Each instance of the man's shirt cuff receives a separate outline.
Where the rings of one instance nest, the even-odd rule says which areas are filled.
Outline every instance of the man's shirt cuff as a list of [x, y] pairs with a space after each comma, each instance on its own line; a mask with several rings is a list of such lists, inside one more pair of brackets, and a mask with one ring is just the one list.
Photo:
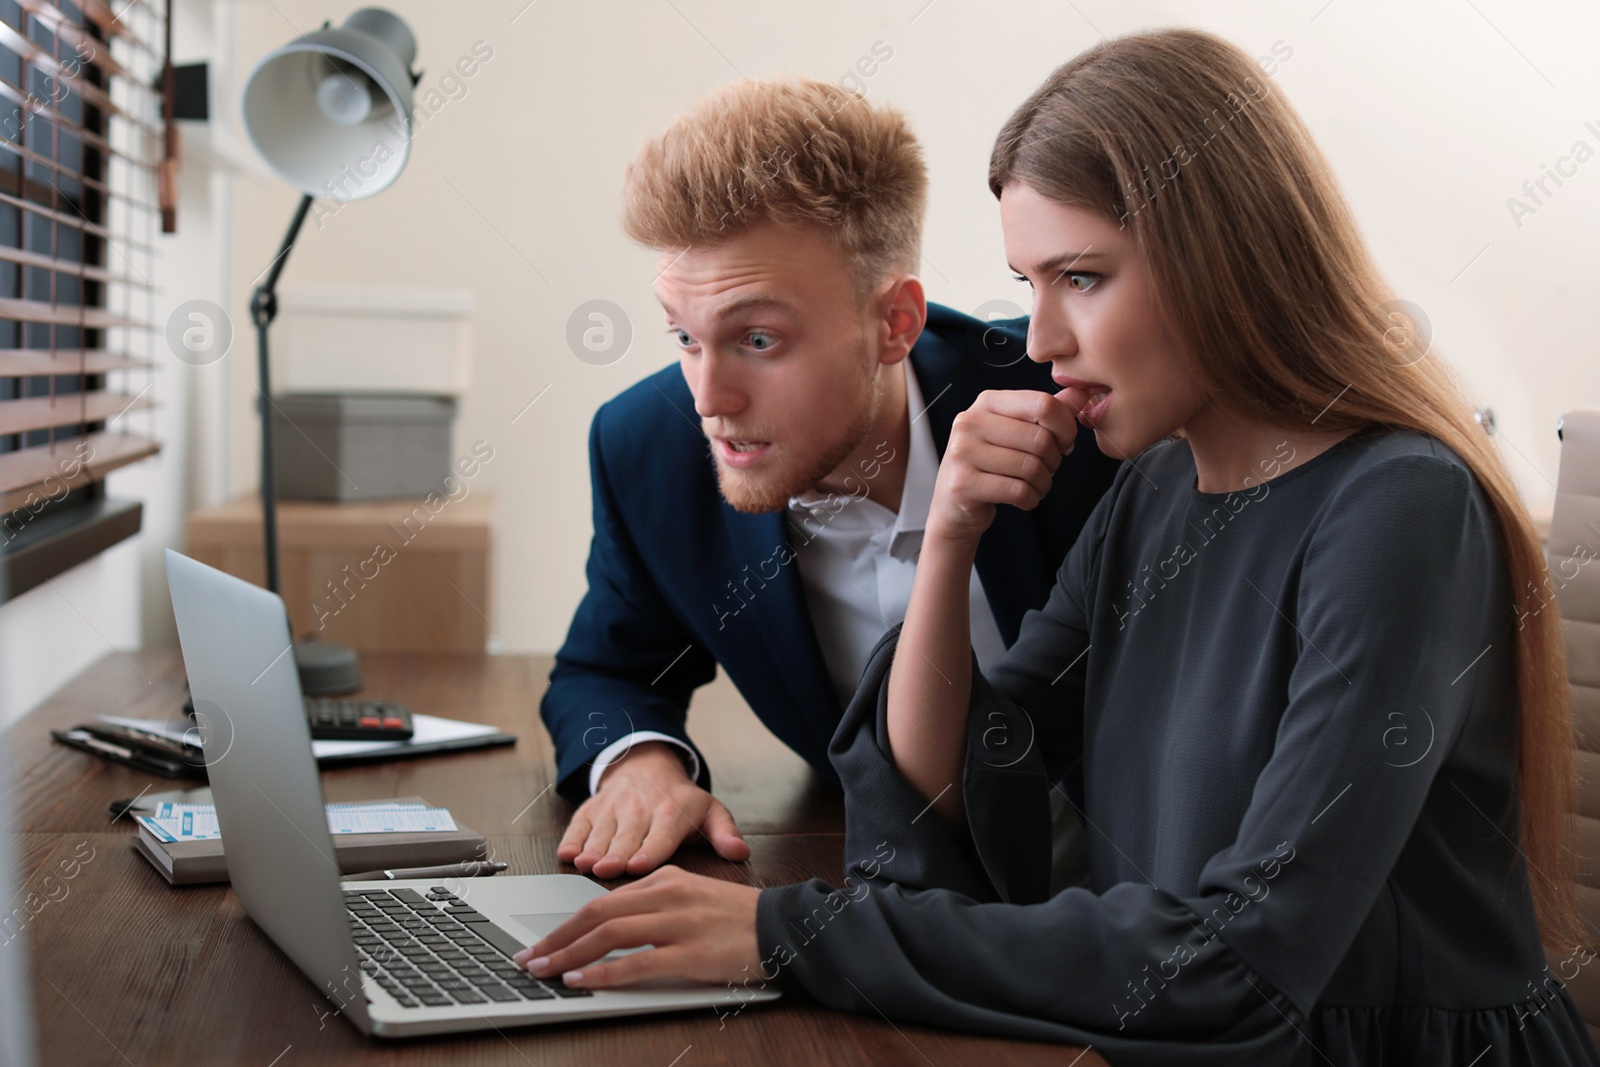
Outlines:
[[701, 769], [699, 757], [692, 748], [676, 738], [659, 732], [646, 730], [630, 733], [603, 749], [592, 761], [589, 779], [589, 787], [591, 796], [597, 791], [603, 773], [613, 763], [629, 751], [634, 744], [649, 741], [663, 741], [675, 746], [685, 754], [686, 769], [691, 781], [698, 782]]

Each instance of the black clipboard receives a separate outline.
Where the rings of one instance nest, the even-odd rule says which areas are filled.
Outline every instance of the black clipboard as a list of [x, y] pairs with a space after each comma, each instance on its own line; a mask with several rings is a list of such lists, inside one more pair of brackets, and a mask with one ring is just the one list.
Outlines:
[[[155, 734], [146, 734], [111, 723], [97, 722], [80, 725], [68, 731], [52, 730], [52, 737], [59, 742], [91, 754], [169, 778], [206, 778], [203, 749], [199, 746], [186, 744]], [[402, 742], [388, 747], [316, 758], [320, 769], [413, 758], [427, 755], [513, 745], [518, 741], [515, 735], [498, 732], [442, 741], [418, 743]]]
[[442, 741], [417, 744], [402, 742], [392, 747], [332, 756], [319, 756], [316, 761], [320, 769], [411, 758], [417, 756], [513, 745], [518, 741], [515, 735], [503, 733], [494, 733]]

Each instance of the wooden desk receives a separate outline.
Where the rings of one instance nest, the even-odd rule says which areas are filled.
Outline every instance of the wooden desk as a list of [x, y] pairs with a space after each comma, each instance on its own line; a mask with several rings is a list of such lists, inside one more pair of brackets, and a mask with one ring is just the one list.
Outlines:
[[[995, 1040], [826, 1010], [798, 995], [720, 1021], [711, 1011], [393, 1042], [370, 1039], [326, 1012], [322, 996], [248, 919], [227, 887], [170, 888], [130, 847], [131, 821], [109, 822], [109, 802], [175, 784], [56, 745], [47, 734], [102, 713], [165, 718], [182, 703], [183, 673], [175, 650], [107, 654], [3, 737], [16, 769], [21, 893], [49, 901], [25, 925], [33, 969], [42, 1065], [243, 1065], [281, 1067], [329, 1063], [565, 1065], [619, 1064], [688, 1067], [710, 1064], [815, 1065], [1098, 1064], [1098, 1055], [1052, 1045]], [[420, 711], [491, 723], [520, 736], [516, 747], [329, 771], [322, 778], [330, 802], [419, 794], [444, 806], [485, 835], [513, 874], [557, 873], [554, 849], [571, 810], [551, 789], [554, 767], [549, 741], [536, 715], [549, 658], [368, 654], [362, 660], [370, 694], [400, 699]], [[737, 865], [698, 848], [681, 853], [678, 862], [691, 871], [765, 886], [817, 877], [842, 878], [843, 816], [840, 795], [763, 729], [724, 678], [699, 693], [689, 720], [717, 776], [718, 790], [752, 844], [752, 860]], [[75, 878], [62, 878], [62, 861], [77, 860]]]

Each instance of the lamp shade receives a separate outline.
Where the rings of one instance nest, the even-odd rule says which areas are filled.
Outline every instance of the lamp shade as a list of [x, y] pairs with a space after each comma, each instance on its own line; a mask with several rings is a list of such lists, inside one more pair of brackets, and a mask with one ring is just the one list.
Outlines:
[[320, 30], [301, 36], [264, 57], [250, 73], [244, 92], [243, 115], [248, 136], [273, 171], [305, 195], [350, 201], [376, 195], [395, 181], [408, 160], [412, 129], [414, 36], [400, 17], [380, 8], [364, 8], [352, 14], [341, 28]]

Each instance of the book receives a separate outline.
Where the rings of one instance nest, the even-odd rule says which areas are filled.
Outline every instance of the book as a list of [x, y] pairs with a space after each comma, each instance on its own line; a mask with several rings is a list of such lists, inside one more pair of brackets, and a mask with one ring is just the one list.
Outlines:
[[[457, 822], [455, 831], [391, 833], [350, 833], [331, 836], [340, 872], [348, 874], [388, 868], [434, 866], [487, 858], [487, 842], [484, 836]], [[142, 825], [131, 845], [173, 886], [226, 883], [229, 879], [222, 838], [164, 842]], [[430, 807], [420, 797], [405, 797], [392, 802], [399, 804], [415, 803]]]

